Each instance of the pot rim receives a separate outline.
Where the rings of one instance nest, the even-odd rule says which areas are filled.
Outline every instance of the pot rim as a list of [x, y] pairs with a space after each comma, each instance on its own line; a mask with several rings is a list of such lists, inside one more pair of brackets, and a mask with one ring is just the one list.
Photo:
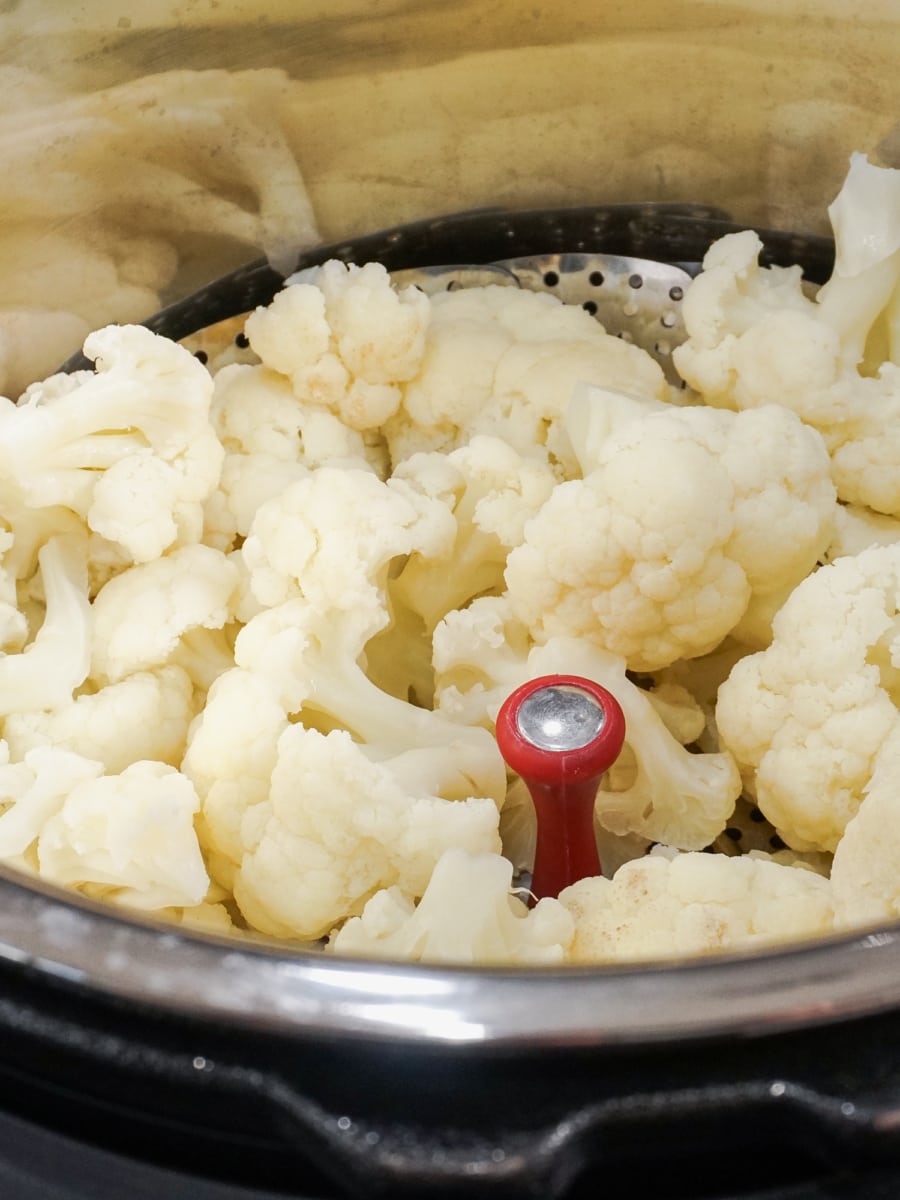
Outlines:
[[150, 1005], [172, 1016], [234, 1024], [292, 1038], [365, 1038], [423, 1047], [453, 1044], [486, 1049], [626, 1046], [717, 1037], [751, 1037], [870, 1015], [900, 1006], [900, 922], [764, 951], [643, 964], [505, 968], [405, 963], [344, 958], [313, 951], [299, 952], [278, 944], [213, 935], [177, 927], [85, 898], [0, 866], [0, 958], [55, 982], [76, 986], [104, 998]]
[[[425, 1046], [451, 1044], [496, 1048], [628, 1045], [718, 1036], [750, 1036], [869, 1015], [900, 1006], [900, 922], [775, 949], [662, 962], [586, 967], [476, 968], [351, 959], [293, 949], [258, 938], [242, 940], [175, 927], [29, 878], [0, 864], [0, 957], [109, 997], [145, 1003], [185, 1017], [229, 1022], [294, 1037], [360, 1037]], [[461, 239], [474, 247], [472, 262], [571, 248], [588, 220], [599, 251], [671, 261], [699, 261], [711, 240], [747, 226], [731, 224], [727, 213], [707, 206], [658, 203], [599, 205], [515, 211], [500, 208], [445, 214], [306, 251], [298, 256], [294, 271], [332, 259], [380, 261], [390, 269], [458, 261]], [[175, 339], [270, 300], [284, 280], [265, 260], [256, 260], [164, 309], [145, 324]], [[771, 261], [797, 262], [802, 251], [815, 279], [827, 279], [834, 256], [831, 239], [759, 230]], [[76, 354], [61, 371], [92, 365]]]

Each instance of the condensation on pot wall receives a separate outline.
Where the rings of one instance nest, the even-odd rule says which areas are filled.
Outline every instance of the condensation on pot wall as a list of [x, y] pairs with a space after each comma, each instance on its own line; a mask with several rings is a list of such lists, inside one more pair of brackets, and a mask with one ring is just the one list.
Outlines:
[[67, 357], [91, 328], [113, 321], [135, 321], [229, 267], [265, 251], [277, 264], [288, 264], [294, 249], [433, 214], [494, 204], [514, 206], [664, 199], [699, 200], [723, 205], [740, 221], [815, 230], [843, 177], [851, 149], [900, 166], [899, 13], [895, 4], [735, 2], [548, 3], [374, 3], [370, 0], [294, 3], [284, 0], [159, 0], [135, 10], [93, 0], [72, 9], [49, 0], [28, 0], [0, 15], [0, 71], [6, 104], [0, 127], [4, 172], [0, 187], [0, 391], [12, 396]]

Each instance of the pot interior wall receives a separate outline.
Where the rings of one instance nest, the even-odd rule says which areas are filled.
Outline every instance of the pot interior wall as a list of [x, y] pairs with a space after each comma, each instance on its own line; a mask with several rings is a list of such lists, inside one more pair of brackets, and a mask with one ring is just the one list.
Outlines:
[[[130, 11], [94, 0], [76, 6], [33, 0], [0, 14], [0, 58], [7, 112], [0, 125], [8, 169], [0, 185], [2, 310], [56, 313], [52, 352], [31, 344], [7, 351], [8, 392], [63, 360], [90, 325], [145, 317], [160, 298], [169, 301], [266, 248], [277, 259], [297, 242], [330, 241], [434, 214], [487, 205], [536, 206], [643, 200], [699, 200], [725, 207], [738, 221], [818, 231], [854, 148], [900, 164], [900, 10], [890, 0], [862, 5], [841, 0], [652, 0], [590, 4], [582, 0], [419, 3], [402, 0], [275, 0], [156, 0]], [[214, 198], [220, 209], [192, 222], [192, 188]], [[304, 218], [294, 200], [305, 185], [315, 221]], [[93, 278], [107, 261], [121, 293]], [[87, 105], [79, 115], [65, 106], [75, 95]], [[113, 88], [92, 110], [89, 97]]]

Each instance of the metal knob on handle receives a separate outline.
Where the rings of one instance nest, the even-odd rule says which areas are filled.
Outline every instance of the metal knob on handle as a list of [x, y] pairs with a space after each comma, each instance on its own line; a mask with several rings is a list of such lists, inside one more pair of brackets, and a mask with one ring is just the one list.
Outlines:
[[556, 895], [576, 880], [601, 873], [593, 822], [594, 800], [602, 776], [620, 755], [625, 735], [625, 723], [621, 708], [610, 692], [592, 681], [577, 676], [553, 675], [532, 680], [515, 690], [502, 705], [496, 723], [497, 743], [506, 762], [524, 781], [534, 801], [538, 830], [531, 890], [536, 899]]

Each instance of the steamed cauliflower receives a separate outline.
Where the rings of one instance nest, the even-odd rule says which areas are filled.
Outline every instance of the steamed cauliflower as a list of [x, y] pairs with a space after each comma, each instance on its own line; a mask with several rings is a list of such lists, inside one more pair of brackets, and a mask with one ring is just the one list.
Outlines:
[[416, 788], [408, 772], [395, 772], [391, 760], [372, 761], [343, 730], [324, 734], [294, 725], [280, 735], [268, 799], [248, 813], [243, 831], [247, 844], [234, 885], [235, 900], [254, 927], [283, 936], [315, 939], [328, 933], [339, 921], [361, 910], [363, 902], [377, 889], [396, 885], [416, 897], [424, 893], [437, 860], [449, 845], [475, 853], [499, 850], [497, 806], [488, 798], [449, 800], [430, 794], [425, 783]]
[[831, 539], [836, 505], [827, 454], [818, 435], [787, 410], [773, 406], [737, 415], [705, 408], [673, 408], [630, 421], [603, 441], [586, 477], [561, 483], [526, 526], [523, 540], [509, 555], [505, 577], [513, 612], [540, 642], [559, 635], [578, 637], [622, 656], [633, 670], [652, 670], [711, 651], [730, 633], [766, 643], [756, 614], [774, 598], [774, 607], [812, 570]]
[[43, 613], [33, 639], [18, 652], [0, 655], [0, 715], [5, 716], [16, 712], [42, 710], [70, 703], [76, 689], [83, 684], [89, 673], [91, 650], [91, 611], [88, 594], [87, 551], [86, 539], [78, 535], [50, 537], [38, 553], [39, 575], [43, 597]]
[[188, 778], [164, 763], [141, 761], [132, 764], [118, 775], [103, 775], [79, 783], [65, 798], [56, 812], [44, 824], [36, 844], [40, 874], [50, 881], [73, 886], [90, 895], [115, 897], [116, 902], [143, 909], [162, 909], [171, 906], [192, 907], [203, 903], [209, 888], [209, 879], [192, 822], [200, 802]]
[[858, 809], [848, 822], [834, 856], [831, 879], [837, 927], [858, 926], [900, 916], [900, 874], [896, 868], [900, 853], [900, 825], [897, 820], [897, 786], [900, 769], [900, 727], [895, 727], [878, 752]]
[[577, 468], [563, 422], [569, 396], [578, 384], [588, 382], [665, 400], [669, 393], [661, 368], [653, 359], [632, 345], [606, 334], [591, 316], [579, 307], [562, 305], [554, 296], [494, 285], [441, 293], [431, 298], [431, 312], [421, 367], [402, 387], [402, 403], [383, 428], [394, 465], [419, 451], [451, 452], [479, 434], [499, 438], [521, 455], [547, 462], [564, 476]]
[[0, 857], [50, 881], [71, 886], [88, 894], [147, 909], [202, 904], [209, 890], [209, 880], [192, 821], [200, 803], [190, 781], [171, 766], [145, 760], [131, 764], [120, 773], [104, 773], [104, 764], [55, 746], [39, 746], [28, 751], [21, 763], [10, 763], [8, 747], [0, 741]]
[[[256, 933], [341, 954], [465, 963], [546, 964], [636, 961], [757, 947], [895, 917], [900, 910], [893, 796], [900, 755], [900, 411], [897, 407], [900, 177], [856, 160], [833, 211], [838, 251], [834, 279], [814, 298], [797, 269], [761, 268], [755, 233], [722, 238], [684, 300], [688, 340], [675, 356], [691, 388], [676, 393], [650, 355], [603, 330], [585, 310], [508, 285], [428, 294], [395, 286], [382, 265], [330, 262], [289, 280], [272, 304], [228, 326], [229, 348], [200, 356], [132, 325], [99, 330], [84, 344], [97, 369], [53, 377], [0, 406], [0, 859], [27, 873], [200, 930]], [[615, 695], [627, 720], [624, 748], [595, 793], [594, 824], [605, 872], [528, 906], [537, 832], [529, 789], [503, 762], [493, 732], [499, 706], [524, 681], [559, 673], [595, 680]]]
[[397, 411], [402, 398], [400, 385], [415, 376], [422, 359], [431, 309], [427, 296], [412, 286], [399, 293], [392, 289], [387, 271], [378, 264], [346, 265], [333, 260], [311, 273], [311, 282], [289, 283], [267, 308], [258, 310], [246, 320], [247, 337], [263, 364], [289, 379], [294, 394], [305, 404], [321, 406], [334, 414], [350, 430], [362, 431], [381, 427]]
[[576, 963], [656, 959], [674, 955], [680, 957], [810, 938], [831, 932], [833, 925], [833, 904], [829, 881], [810, 871], [747, 856], [734, 857], [700, 854], [672, 854], [661, 850], [622, 865], [612, 879], [601, 877], [580, 880], [563, 891], [558, 900], [572, 915], [575, 927], [569, 960]]
[[836, 259], [834, 274], [813, 300], [804, 293], [800, 268], [760, 267], [761, 240], [752, 231], [730, 235], [713, 245], [704, 261], [704, 271], [689, 289], [683, 307], [689, 340], [673, 353], [679, 371], [708, 404], [744, 410], [775, 402], [793, 411], [822, 434], [831, 457], [833, 477], [841, 500], [900, 516], [900, 348], [896, 331], [900, 290], [900, 171], [871, 166], [863, 155], [853, 155], [845, 185], [829, 210], [835, 235]]
[[180, 763], [185, 749], [189, 726], [195, 714], [193, 682], [181, 666], [169, 665], [153, 671], [140, 671], [91, 692], [83, 692], [71, 702], [46, 711], [23, 711], [10, 714], [4, 725], [4, 735], [13, 761], [20, 761], [36, 746], [53, 746], [74, 750], [103, 764], [107, 772], [114, 774], [141, 760], [154, 760], [174, 766]]
[[176, 661], [182, 642], [195, 631], [221, 630], [230, 622], [230, 601], [238, 583], [238, 569], [221, 554], [199, 543], [181, 548], [150, 563], [135, 566], [110, 580], [97, 595], [92, 608], [93, 628], [91, 670], [94, 680], [114, 683], [134, 673]]
[[526, 522], [539, 511], [554, 490], [555, 478], [548, 465], [520, 454], [500, 438], [477, 435], [464, 446], [446, 455], [435, 452], [414, 455], [399, 466], [392, 477], [427, 496], [437, 495], [453, 514], [453, 540], [436, 552], [412, 554], [391, 587], [392, 597], [420, 615], [429, 634], [448, 612], [463, 608], [479, 595], [504, 590], [504, 571], [510, 551], [523, 541]]
[[[390, 758], [368, 752], [341, 729], [325, 733], [290, 722], [274, 690], [262, 676], [239, 671], [222, 677], [214, 686], [207, 707], [192, 736], [183, 767], [202, 797], [200, 836], [212, 851], [210, 862], [214, 877], [232, 892], [240, 910], [253, 927], [280, 937], [314, 939], [327, 934], [348, 915], [359, 912], [373, 891], [396, 885], [416, 896], [423, 894], [434, 865], [448, 844], [476, 852], [499, 850], [497, 803], [489, 797], [443, 798], [442, 789], [452, 791], [453, 770], [449, 760], [442, 781], [425, 746], [422, 753], [397, 749]], [[248, 703], [246, 719], [235, 702]]]
[[513, 894], [512, 863], [498, 854], [474, 855], [458, 849], [447, 849], [436, 863], [427, 887], [418, 905], [397, 886], [379, 891], [367, 903], [361, 915], [346, 922], [329, 943], [335, 953], [437, 962], [477, 963], [550, 964], [564, 961], [573, 937], [574, 921], [561, 903], [545, 897], [530, 911], [522, 898]]
[[797, 587], [775, 618], [773, 643], [767, 649], [738, 661], [719, 691], [716, 720], [721, 741], [735, 755], [760, 808], [790, 847], [835, 851], [849, 822], [858, 810], [880, 748], [900, 722], [900, 652], [898, 648], [900, 585], [900, 544], [873, 547], [823, 567]]
[[61, 506], [76, 512], [91, 530], [122, 547], [134, 562], [151, 562], [171, 546], [198, 542], [202, 531], [203, 506], [218, 481], [224, 452], [208, 420], [213, 383], [201, 364], [181, 348], [135, 325], [92, 332], [85, 343], [85, 354], [95, 362], [95, 372], [57, 375], [28, 389], [17, 406], [6, 400], [0, 408], [0, 510], [14, 521], [17, 507], [48, 509]]

